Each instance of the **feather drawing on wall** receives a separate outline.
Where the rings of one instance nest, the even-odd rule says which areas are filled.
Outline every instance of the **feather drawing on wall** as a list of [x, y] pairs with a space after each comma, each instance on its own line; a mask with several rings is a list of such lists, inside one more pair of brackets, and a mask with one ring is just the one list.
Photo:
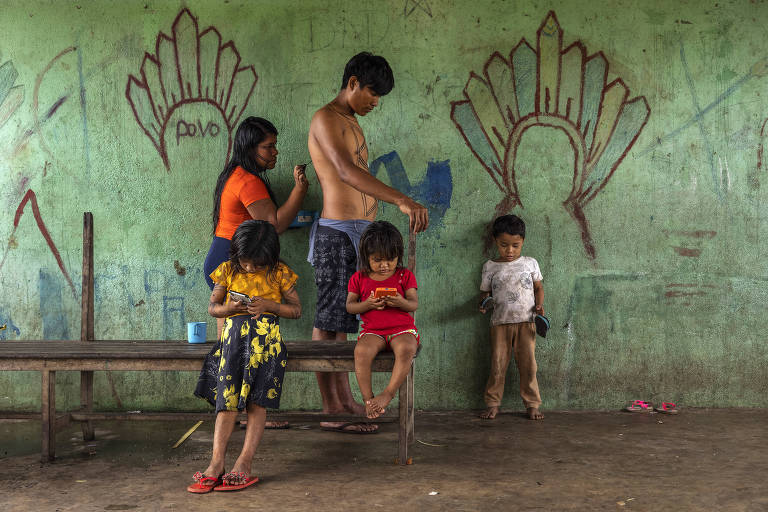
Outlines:
[[498, 52], [493, 53], [485, 63], [481, 74], [471, 72], [463, 92], [464, 100], [452, 102], [451, 118], [475, 157], [480, 162], [504, 197], [496, 207], [496, 215], [504, 214], [516, 207], [523, 208], [516, 180], [516, 161], [520, 143], [525, 132], [535, 126], [551, 127], [562, 131], [567, 135], [574, 154], [573, 181], [568, 197], [556, 198], [579, 226], [585, 251], [588, 257], [595, 260], [596, 254], [584, 208], [605, 186], [636, 140], [648, 119], [651, 111], [644, 96], [629, 99], [630, 92], [622, 79], [617, 78], [608, 83], [608, 63], [602, 51], [588, 56], [585, 46], [578, 40], [563, 50], [563, 32], [554, 12], [550, 10], [538, 31], [535, 50], [523, 37], [507, 57]]

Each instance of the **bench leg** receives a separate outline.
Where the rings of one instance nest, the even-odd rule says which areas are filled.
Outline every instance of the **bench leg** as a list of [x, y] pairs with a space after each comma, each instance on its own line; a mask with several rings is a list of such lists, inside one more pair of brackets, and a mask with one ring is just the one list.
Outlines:
[[41, 370], [42, 379], [41, 384], [42, 389], [41, 406], [41, 431], [42, 445], [41, 462], [45, 463], [54, 460], [55, 456], [55, 440], [56, 428], [55, 405], [55, 371]]
[[[92, 412], [93, 408], [93, 379], [94, 375], [93, 371], [81, 371], [81, 383], [80, 387], [81, 401], [81, 409], [86, 412]], [[81, 423], [81, 427], [84, 441], [90, 441], [95, 438], [95, 434], [92, 422], [89, 420]]]
[[414, 398], [415, 393], [414, 389], [415, 361], [413, 361], [409, 374], [406, 381], [409, 387], [408, 394], [408, 408], [407, 412], [409, 420], [408, 427], [408, 445], [414, 444], [415, 428]]
[[399, 390], [399, 443], [398, 460], [399, 464], [404, 465], [411, 463], [409, 456], [409, 444], [412, 442], [414, 434], [413, 401], [413, 393], [414, 389], [413, 385], [414, 369], [413, 364], [406, 378]]

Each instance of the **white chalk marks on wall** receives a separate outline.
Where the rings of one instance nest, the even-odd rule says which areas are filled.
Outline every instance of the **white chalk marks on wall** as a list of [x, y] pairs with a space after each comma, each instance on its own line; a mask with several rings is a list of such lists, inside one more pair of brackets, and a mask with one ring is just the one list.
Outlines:
[[[170, 171], [168, 152], [169, 143], [179, 144], [184, 139], [227, 137], [227, 161], [231, 149], [232, 135], [249, 101], [258, 77], [252, 65], [243, 66], [238, 52], [232, 40], [222, 45], [222, 35], [213, 25], [200, 32], [197, 21], [188, 9], [182, 9], [172, 24], [172, 37], [160, 32], [156, 41], [155, 55], [145, 53], [138, 78], [130, 74], [125, 93], [139, 125], [152, 142], [161, 157], [166, 170]], [[174, 115], [178, 109], [190, 105], [197, 107]]]
[[517, 207], [523, 208], [515, 178], [517, 151], [525, 131], [535, 126], [555, 128], [566, 134], [574, 153], [573, 183], [569, 196], [558, 199], [580, 228], [583, 245], [588, 257], [595, 260], [596, 254], [584, 208], [605, 186], [636, 140], [648, 119], [650, 110], [644, 95], [628, 100], [630, 91], [620, 77], [607, 84], [608, 62], [603, 52], [587, 55], [586, 47], [578, 40], [563, 50], [563, 32], [554, 12], [550, 11], [537, 32], [536, 50], [523, 38], [512, 50], [508, 59], [498, 52], [493, 53], [483, 67], [482, 75], [471, 72], [464, 90], [464, 100], [452, 102], [451, 117], [473, 154], [489, 174], [494, 183], [505, 196], [496, 209], [497, 216]]

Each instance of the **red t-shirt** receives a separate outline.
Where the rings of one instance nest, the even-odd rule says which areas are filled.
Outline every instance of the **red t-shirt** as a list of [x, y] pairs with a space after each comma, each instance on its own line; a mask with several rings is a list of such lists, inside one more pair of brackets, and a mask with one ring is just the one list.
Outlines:
[[[366, 273], [358, 271], [350, 278], [348, 285], [348, 291], [357, 294], [361, 303], [377, 288], [384, 287], [396, 288], [399, 294], [405, 297], [405, 292], [412, 288], [418, 288], [414, 274], [408, 269], [402, 268], [396, 270], [394, 274], [386, 280], [378, 281], [371, 279]], [[398, 308], [388, 307], [382, 310], [371, 310], [360, 315], [363, 322], [362, 330], [383, 334], [390, 334], [409, 329], [415, 329], [413, 315]]]
[[261, 179], [238, 166], [231, 174], [225, 185], [220, 198], [219, 220], [215, 232], [215, 236], [231, 240], [237, 227], [243, 222], [252, 218], [247, 209], [248, 206], [257, 201], [269, 197], [266, 186]]

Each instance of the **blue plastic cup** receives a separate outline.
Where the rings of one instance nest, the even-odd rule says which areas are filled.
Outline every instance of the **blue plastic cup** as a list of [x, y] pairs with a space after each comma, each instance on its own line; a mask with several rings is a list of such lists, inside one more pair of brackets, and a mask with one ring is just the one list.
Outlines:
[[206, 334], [207, 322], [190, 322], [187, 324], [188, 330], [188, 343], [206, 343]]

